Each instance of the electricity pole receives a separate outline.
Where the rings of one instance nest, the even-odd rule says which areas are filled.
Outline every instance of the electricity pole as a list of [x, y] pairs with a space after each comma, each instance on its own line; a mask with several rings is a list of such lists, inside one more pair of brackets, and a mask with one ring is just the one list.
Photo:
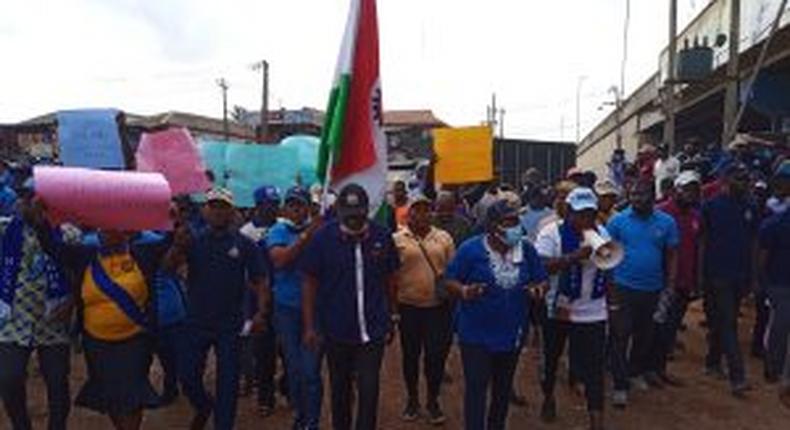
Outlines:
[[583, 82], [587, 79], [587, 76], [579, 76], [577, 81], [576, 96], [576, 143], [578, 147], [581, 143], [581, 94], [582, 86]]
[[729, 60], [727, 66], [727, 77], [723, 116], [723, 129], [721, 141], [721, 146], [726, 146], [734, 137], [737, 132], [734, 126], [735, 119], [737, 114], [738, 106], [739, 68], [740, 34], [740, 26], [741, 4], [741, 0], [733, 0], [731, 3], [731, 11], [729, 31]]
[[675, 147], [675, 95], [674, 86], [676, 82], [677, 26], [677, 0], [670, 0], [669, 15], [669, 37], [668, 60], [668, 73], [667, 80], [664, 87], [665, 93], [665, 110], [664, 137], [664, 143], [668, 145], [669, 152], [673, 154]]
[[268, 114], [269, 84], [269, 63], [265, 60], [260, 61], [262, 62], [257, 63], [253, 66], [253, 70], [262, 70], [262, 101], [260, 117], [260, 125], [257, 131], [258, 137], [262, 143], [268, 135]]
[[228, 84], [224, 77], [217, 80], [217, 85], [221, 88], [222, 92], [223, 102], [223, 125], [225, 140], [229, 140], [229, 128], [228, 117], [227, 100], [227, 96]]

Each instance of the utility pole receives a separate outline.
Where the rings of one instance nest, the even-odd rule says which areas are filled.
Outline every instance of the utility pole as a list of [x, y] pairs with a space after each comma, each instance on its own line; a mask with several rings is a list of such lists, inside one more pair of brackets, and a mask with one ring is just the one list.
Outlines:
[[616, 149], [622, 149], [623, 134], [622, 133], [622, 109], [623, 101], [621, 97], [621, 90], [616, 86], [612, 86], [609, 91], [613, 93], [615, 100], [615, 113], [617, 125], [616, 126]]
[[738, 98], [739, 76], [740, 32], [741, 0], [732, 0], [729, 31], [729, 60], [727, 66], [727, 77], [723, 116], [723, 128], [721, 142], [722, 147], [727, 145], [734, 137], [738, 130], [734, 128], [734, 124], [738, 109]]
[[505, 137], [504, 126], [505, 122], [504, 121], [505, 114], [506, 112], [504, 108], [503, 108], [499, 110], [500, 117], [499, 126], [499, 132], [500, 138], [504, 138]]
[[492, 103], [490, 107], [490, 111], [489, 124], [493, 131], [496, 131], [497, 126], [498, 122], [497, 118], [498, 112], [496, 104], [496, 95], [494, 92], [492, 95]]
[[677, 0], [670, 0], [669, 13], [669, 37], [668, 60], [668, 73], [667, 80], [664, 87], [665, 95], [665, 112], [664, 135], [664, 143], [668, 145], [670, 154], [675, 151], [675, 93], [674, 86], [676, 82], [677, 26]]
[[578, 77], [577, 83], [576, 94], [576, 143], [578, 147], [581, 143], [581, 92], [583, 83], [588, 77], [583, 75]]
[[630, 24], [631, 4], [631, 0], [625, 0], [625, 13], [623, 39], [623, 51], [621, 64], [619, 89], [616, 87], [613, 88], [615, 98], [616, 118], [617, 122], [616, 139], [616, 147], [619, 151], [622, 147], [623, 136], [622, 131], [622, 110], [625, 96], [626, 74], [628, 55], [628, 41]]
[[224, 77], [217, 80], [217, 85], [221, 88], [222, 92], [223, 102], [223, 124], [225, 139], [226, 141], [229, 140], [229, 125], [228, 120], [227, 97], [227, 91], [229, 87], [227, 82]]
[[253, 66], [253, 70], [262, 70], [262, 101], [260, 117], [260, 125], [257, 131], [259, 141], [263, 142], [268, 135], [268, 129], [269, 81], [269, 63], [265, 60], [260, 61], [262, 62], [257, 63]]

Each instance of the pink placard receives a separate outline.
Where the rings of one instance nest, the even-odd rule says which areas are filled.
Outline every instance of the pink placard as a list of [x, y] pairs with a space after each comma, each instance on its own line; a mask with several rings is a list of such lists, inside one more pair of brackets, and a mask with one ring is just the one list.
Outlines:
[[188, 130], [184, 128], [170, 128], [170, 129], [153, 133], [146, 133], [142, 135], [136, 155], [137, 170], [143, 172], [158, 172], [163, 174], [169, 183], [172, 191], [175, 195], [195, 193], [207, 191], [211, 186], [205, 174], [206, 169], [195, 144]]
[[79, 168], [57, 167], [34, 167], [34, 176], [36, 192], [47, 206], [48, 216], [53, 223], [72, 222], [85, 227], [126, 231], [155, 230], [168, 230], [173, 227], [170, 218], [171, 192], [168, 182], [161, 174], [117, 171], [105, 171]]

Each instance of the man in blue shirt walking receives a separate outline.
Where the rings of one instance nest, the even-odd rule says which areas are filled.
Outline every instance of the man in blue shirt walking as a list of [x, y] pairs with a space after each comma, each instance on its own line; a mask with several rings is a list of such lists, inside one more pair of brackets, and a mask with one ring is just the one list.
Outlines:
[[300, 187], [294, 187], [287, 192], [281, 217], [268, 233], [266, 240], [269, 255], [274, 267], [273, 297], [274, 307], [274, 325], [283, 349], [288, 377], [288, 385], [295, 414], [294, 428], [305, 429], [318, 429], [321, 415], [322, 387], [321, 380], [321, 349], [311, 350], [302, 344], [302, 278], [297, 269], [297, 262], [320, 225], [321, 220], [318, 216], [311, 223], [309, 219], [310, 207], [310, 193]]
[[704, 204], [702, 209], [703, 227], [703, 271], [706, 283], [706, 315], [709, 326], [709, 348], [706, 360], [706, 368], [710, 374], [721, 374], [721, 356], [726, 356], [732, 393], [736, 396], [743, 396], [749, 387], [746, 381], [745, 368], [737, 337], [737, 317], [741, 300], [756, 283], [753, 278], [752, 264], [755, 255], [758, 212], [748, 197], [749, 173], [745, 165], [734, 163], [726, 167], [723, 173], [723, 192]]
[[318, 231], [302, 255], [299, 267], [303, 277], [302, 307], [304, 328], [304, 344], [317, 351], [320, 332], [326, 349], [331, 387], [332, 422], [334, 430], [348, 430], [352, 429], [351, 398], [352, 380], [357, 384], [357, 414], [355, 428], [359, 430], [372, 430], [376, 428], [381, 364], [385, 345], [393, 340], [393, 324], [398, 322], [395, 274], [401, 264], [390, 231], [368, 220], [369, 202], [367, 194], [361, 186], [351, 183], [341, 190], [336, 205], [338, 220], [327, 224]]
[[[630, 195], [630, 207], [612, 218], [607, 226], [612, 239], [622, 244], [625, 252], [625, 259], [615, 270], [615, 289], [610, 301], [610, 315], [613, 350], [612, 370], [615, 390], [613, 397], [614, 407], [624, 408], [627, 404], [627, 393], [630, 377], [637, 388], [646, 389], [648, 383], [659, 384], [657, 376], [650, 373], [651, 351], [653, 336], [653, 318], [660, 292], [665, 288], [675, 288], [677, 268], [676, 248], [679, 243], [678, 228], [673, 218], [666, 213], [653, 209], [656, 201], [653, 181], [641, 180], [632, 187]], [[628, 348], [631, 343], [630, 355]]]

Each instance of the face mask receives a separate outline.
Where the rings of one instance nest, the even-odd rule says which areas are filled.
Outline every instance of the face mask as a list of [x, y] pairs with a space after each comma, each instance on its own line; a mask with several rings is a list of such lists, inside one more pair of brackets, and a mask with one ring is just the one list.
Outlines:
[[508, 228], [500, 228], [499, 231], [501, 240], [505, 243], [508, 247], [513, 248], [521, 244], [523, 240], [524, 235], [521, 226], [515, 226]]
[[360, 235], [366, 231], [368, 226], [364, 217], [355, 217], [351, 216], [353, 217], [348, 217], [342, 220], [341, 224], [341, 228], [344, 233], [351, 235]]

